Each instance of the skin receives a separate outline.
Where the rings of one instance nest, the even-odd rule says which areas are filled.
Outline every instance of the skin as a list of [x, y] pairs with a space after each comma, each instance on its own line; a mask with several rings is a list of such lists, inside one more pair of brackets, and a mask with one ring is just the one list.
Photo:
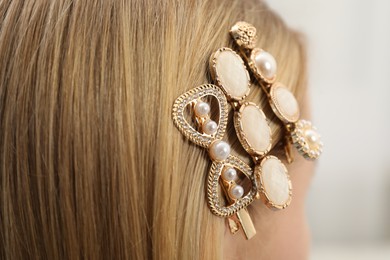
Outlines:
[[[293, 148], [294, 163], [287, 165], [293, 187], [292, 203], [286, 209], [280, 210], [271, 210], [260, 200], [254, 201], [248, 209], [257, 233], [252, 239], [246, 240], [244, 235], [241, 230], [234, 235], [231, 234], [228, 225], [226, 225], [224, 240], [224, 259], [230, 260], [247, 259], [283, 260], [287, 259], [292, 260], [301, 260], [308, 259], [309, 255], [310, 241], [310, 234], [307, 220], [305, 212], [305, 200], [314, 171], [315, 166], [315, 162], [306, 160]], [[307, 99], [306, 97], [303, 106], [301, 118], [310, 118]]]

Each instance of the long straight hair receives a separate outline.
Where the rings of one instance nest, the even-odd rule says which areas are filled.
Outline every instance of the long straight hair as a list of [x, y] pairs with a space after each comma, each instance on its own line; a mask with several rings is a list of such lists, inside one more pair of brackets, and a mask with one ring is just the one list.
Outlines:
[[[0, 4], [0, 259], [222, 259], [222, 241], [225, 230], [224, 220], [211, 214], [205, 201], [205, 182], [210, 162], [205, 151], [185, 140], [173, 125], [171, 118], [171, 107], [175, 98], [185, 91], [210, 81], [207, 64], [211, 54], [220, 47], [233, 45], [227, 31], [236, 22], [242, 20], [252, 23], [258, 28], [259, 40], [258, 45], [273, 54], [278, 62], [278, 79], [283, 82], [301, 99], [305, 83], [305, 60], [301, 40], [264, 3], [254, 0], [249, 1], [151, 0], [99, 0], [24, 1], [2, 0]], [[272, 114], [260, 88], [252, 87], [251, 99], [262, 107], [271, 121], [275, 146], [280, 138], [280, 125]], [[232, 142], [233, 152], [239, 154], [242, 149], [238, 142]], [[231, 126], [226, 136], [234, 136], [234, 130]]]

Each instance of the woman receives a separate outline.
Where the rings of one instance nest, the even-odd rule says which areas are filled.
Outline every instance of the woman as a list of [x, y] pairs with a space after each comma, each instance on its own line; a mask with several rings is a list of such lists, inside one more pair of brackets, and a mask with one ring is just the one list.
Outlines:
[[[313, 165], [296, 156], [294, 164], [288, 166], [294, 188], [294, 200], [286, 210], [272, 212], [257, 200], [249, 208], [258, 235], [246, 241], [240, 234], [231, 235], [224, 219], [212, 215], [205, 200], [205, 182], [210, 163], [207, 152], [184, 140], [173, 124], [171, 118], [172, 103], [180, 94], [194, 87], [211, 81], [207, 66], [210, 55], [221, 46], [233, 47], [228, 31], [236, 21], [248, 21], [258, 29], [258, 46], [272, 53], [278, 62], [278, 77], [296, 96], [303, 112], [308, 113], [303, 104], [306, 80], [304, 47], [298, 34], [289, 29], [262, 1], [197, 1], [193, 0], [85, 1], [70, 0], [54, 1], [5, 1], [0, 2], [0, 147], [1, 161], [0, 184], [1, 190], [0, 253], [2, 259], [289, 259], [306, 259], [308, 249], [308, 235], [303, 205]], [[275, 135], [273, 147], [282, 139], [282, 126], [275, 116], [270, 116], [272, 130]], [[250, 98], [263, 107], [267, 106], [266, 98], [259, 88], [253, 88]], [[239, 142], [232, 142], [232, 152], [239, 154], [242, 149]], [[234, 136], [234, 128], [229, 126], [226, 136]]]

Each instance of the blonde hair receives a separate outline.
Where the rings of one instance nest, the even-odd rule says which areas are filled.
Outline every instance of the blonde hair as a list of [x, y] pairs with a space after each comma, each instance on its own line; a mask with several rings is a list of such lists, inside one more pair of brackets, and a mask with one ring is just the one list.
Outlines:
[[[259, 38], [258, 45], [273, 54], [278, 62], [278, 79], [289, 87], [301, 101], [305, 84], [304, 52], [301, 41], [266, 5], [258, 1], [207, 1], [185, 0], [89, 1], [66, 0], [8, 1], [0, 2], [0, 188], [1, 192], [0, 213], [0, 259], [79, 259], [222, 259], [222, 240], [225, 230], [224, 220], [213, 215], [208, 209], [205, 198], [205, 181], [210, 163], [207, 152], [184, 139], [171, 121], [171, 107], [176, 97], [187, 90], [210, 81], [207, 63], [212, 52], [223, 46], [233, 46], [227, 30], [237, 21], [244, 20], [257, 26]], [[261, 89], [253, 85], [251, 98], [263, 108], [272, 122], [275, 144], [280, 140], [280, 124], [272, 114]], [[240, 155], [240, 144], [232, 140], [233, 149]], [[226, 136], [234, 136], [234, 130], [231, 126]]]

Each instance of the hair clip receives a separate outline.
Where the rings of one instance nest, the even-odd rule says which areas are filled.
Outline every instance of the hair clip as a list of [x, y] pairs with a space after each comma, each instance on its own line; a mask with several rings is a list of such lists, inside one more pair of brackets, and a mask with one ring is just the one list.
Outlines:
[[[218, 216], [227, 218], [230, 229], [233, 234], [237, 232], [241, 226], [248, 240], [257, 233], [246, 207], [256, 199], [261, 198], [268, 207], [275, 209], [284, 209], [290, 204], [292, 197], [292, 186], [287, 169], [281, 160], [274, 156], [269, 154], [272, 144], [269, 122], [265, 114], [259, 106], [245, 99], [250, 94], [251, 79], [244, 60], [248, 62], [249, 67], [260, 83], [266, 83], [266, 92], [273, 111], [286, 126], [290, 134], [289, 138], [302, 154], [307, 154], [306, 158], [318, 157], [322, 145], [319, 141], [319, 137], [309, 122], [299, 119], [299, 106], [293, 94], [280, 83], [274, 83], [276, 78], [276, 61], [270, 54], [260, 49], [254, 48], [256, 39], [256, 29], [250, 24], [243, 22], [239, 22], [232, 28], [231, 33], [237, 44], [246, 50], [241, 50], [241, 56], [231, 49], [226, 47], [218, 49], [210, 58], [210, 67], [212, 76], [216, 85], [210, 84], [205, 84], [188, 91], [177, 98], [173, 106], [173, 121], [182, 134], [194, 143], [207, 149], [212, 162], [207, 179], [207, 203], [212, 213]], [[223, 140], [228, 121], [228, 102], [234, 110], [233, 124], [238, 138], [243, 148], [253, 159], [254, 169], [238, 158], [230, 154], [230, 145]], [[210, 97], [216, 98], [218, 105], [219, 115], [217, 119], [211, 118], [211, 106], [216, 102], [210, 102]], [[250, 179], [251, 187], [246, 189], [238, 183], [239, 176]], [[225, 203], [220, 199], [219, 190], [224, 191]], [[248, 57], [243, 51], [247, 50], [251, 53]]]
[[[291, 182], [286, 167], [279, 159], [274, 156], [266, 156], [271, 148], [272, 142], [271, 138], [272, 134], [268, 121], [262, 109], [255, 104], [246, 100], [246, 96], [250, 93], [250, 78], [243, 59], [235, 52], [228, 48], [224, 47], [217, 50], [211, 57], [210, 62], [211, 74], [214, 80], [221, 88], [226, 95], [234, 110], [234, 124], [238, 139], [246, 151], [253, 159], [255, 166], [255, 174], [258, 178], [260, 183], [258, 193], [258, 197], [262, 199], [268, 207], [279, 209], [287, 207], [291, 200], [292, 191]], [[245, 40], [245, 44], [249, 44], [252, 46], [251, 42]], [[251, 33], [252, 38], [255, 39], [256, 35]], [[274, 175], [272, 171], [278, 171]], [[280, 185], [273, 185], [280, 182]], [[273, 165], [270, 169], [269, 165]], [[274, 178], [278, 178], [277, 182]], [[255, 33], [255, 30], [250, 31]], [[244, 40], [239, 41], [244, 43]]]
[[[304, 158], [313, 160], [318, 158], [322, 152], [323, 144], [320, 139], [320, 136], [310, 122], [305, 120], [299, 120], [300, 116], [300, 112], [298, 103], [293, 94], [281, 82], [276, 82], [277, 68], [277, 64], [275, 58], [269, 53], [262, 49], [252, 47], [256, 45], [256, 36], [252, 33], [257, 31], [254, 26], [245, 22], [238, 22], [230, 30], [231, 35], [240, 49], [241, 56], [246, 60], [251, 71], [269, 97], [269, 102], [274, 113], [285, 125], [290, 137], [286, 139], [293, 144]], [[244, 35], [251, 35], [251, 37], [247, 37]], [[292, 155], [287, 154], [288, 158]]]
[[[254, 174], [252, 169], [238, 158], [230, 154], [230, 148], [229, 144], [222, 140], [226, 130], [228, 115], [228, 104], [224, 93], [218, 86], [210, 84], [205, 84], [191, 90], [178, 97], [174, 103], [173, 108], [173, 121], [182, 134], [195, 144], [208, 149], [210, 157], [213, 162], [209, 171], [207, 181], [207, 202], [213, 214], [222, 217], [230, 217], [236, 214], [248, 238], [252, 237], [256, 233], [246, 208], [257, 197], [258, 187], [258, 181]], [[211, 106], [205, 99], [210, 96], [217, 98], [219, 109], [219, 115], [218, 122], [213, 121], [210, 117]], [[238, 172], [250, 180], [251, 184], [250, 189], [246, 194], [243, 187], [237, 183], [238, 176]], [[185, 109], [190, 108], [193, 119], [196, 125], [197, 130], [185, 118]], [[223, 205], [218, 192], [218, 185], [220, 185], [225, 194], [228, 205]]]

